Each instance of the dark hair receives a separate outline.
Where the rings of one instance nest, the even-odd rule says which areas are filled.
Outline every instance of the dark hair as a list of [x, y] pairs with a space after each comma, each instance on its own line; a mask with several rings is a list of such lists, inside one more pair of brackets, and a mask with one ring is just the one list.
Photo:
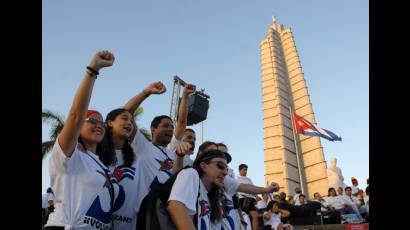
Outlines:
[[[102, 141], [97, 144], [97, 155], [99, 155], [101, 161], [107, 166], [112, 165], [116, 163], [116, 154], [114, 149], [114, 145], [112, 137], [112, 128], [107, 125], [106, 127], [105, 134]], [[133, 149], [130, 144], [128, 139], [121, 148], [124, 160], [124, 165], [131, 166], [135, 160], [135, 157]], [[116, 117], [125, 112], [129, 112], [128, 110], [121, 108], [115, 109], [108, 113], [105, 120], [106, 125], [110, 121], [115, 121]], [[136, 129], [136, 127], [133, 128]]]
[[[208, 193], [208, 198], [210, 202], [210, 207], [211, 211], [210, 216], [211, 222], [216, 223], [216, 222], [221, 220], [222, 218], [222, 211], [223, 209], [221, 199], [221, 195], [220, 188], [216, 185], [214, 185]], [[199, 176], [201, 179], [204, 175], [204, 173], [200, 167], [200, 163], [203, 162], [207, 164], [214, 158], [217, 157], [225, 158], [225, 154], [222, 152], [218, 150], [211, 150], [202, 153], [197, 157], [193, 164], [194, 168], [198, 171]], [[207, 157], [208, 155], [212, 155], [214, 157]]]
[[328, 189], [328, 196], [330, 192], [333, 191], [336, 193], [336, 192], [335, 188], [331, 187]]
[[220, 146], [222, 146], [226, 148], [228, 147], [223, 143], [221, 142], [222, 143], [217, 143], [218, 148]]
[[247, 168], [249, 167], [245, 164], [240, 164], [239, 167], [239, 171], [243, 169], [241, 168]]
[[190, 131], [191, 132], [195, 134], [196, 134], [194, 130], [189, 128], [186, 128], [184, 132]]
[[268, 205], [266, 207], [266, 211], [270, 211], [275, 203], [278, 203], [278, 201], [274, 200], [270, 200], [272, 201], [269, 201]]
[[346, 191], [348, 189], [352, 190], [353, 189], [349, 186], [347, 186], [347, 188], [346, 186], [344, 190]]
[[161, 122], [161, 120], [165, 118], [170, 120], [172, 121], [171, 117], [170, 117], [166, 115], [162, 115], [158, 116], [154, 117], [154, 118], [151, 123], [151, 126], [149, 127], [154, 128], [158, 128], [158, 126]]
[[306, 198], [307, 197], [303, 194], [301, 194], [300, 193], [299, 198], [302, 197]]
[[206, 141], [204, 142], [198, 147], [198, 151], [197, 156], [198, 158], [198, 155], [205, 151], [209, 146], [214, 145], [217, 147], [217, 144], [214, 142], [210, 141]]

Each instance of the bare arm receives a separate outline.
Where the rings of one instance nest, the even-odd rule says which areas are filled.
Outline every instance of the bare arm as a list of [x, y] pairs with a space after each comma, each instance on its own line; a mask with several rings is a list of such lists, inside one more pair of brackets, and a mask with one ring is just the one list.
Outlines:
[[175, 135], [176, 139], [181, 140], [184, 134], [187, 123], [187, 110], [189, 95], [195, 92], [196, 87], [194, 85], [190, 84], [186, 84], [184, 88], [180, 105], [179, 104], [178, 118], [175, 130]]
[[192, 154], [191, 146], [189, 143], [185, 142], [184, 142], [177, 146], [176, 150], [176, 159], [173, 165], [172, 172], [174, 174], [183, 168], [183, 160], [185, 155], [188, 154]]
[[279, 185], [277, 184], [278, 183], [272, 182], [270, 186], [266, 187], [259, 187], [251, 184], [247, 184], [241, 183], [238, 188], [237, 191], [237, 192], [241, 192], [251, 194], [258, 194], [274, 192], [279, 191]]
[[191, 218], [188, 214], [187, 210], [183, 203], [182, 203], [178, 201], [172, 200], [168, 202], [168, 206], [167, 209], [170, 215], [173, 222], [177, 228], [177, 229], [182, 230], [195, 230], [196, 228], [193, 223]]
[[134, 112], [140, 105], [144, 100], [152, 94], [161, 94], [165, 92], [166, 92], [166, 87], [159, 81], [152, 83], [142, 91], [138, 94], [130, 99], [124, 106], [124, 110], [125, 109], [131, 112], [132, 115]]
[[[58, 140], [62, 150], [67, 157], [71, 156], [73, 152], [80, 134], [82, 126], [85, 120], [94, 84], [96, 77], [92, 73], [87, 71], [82, 80], [76, 92], [68, 117], [60, 134]], [[114, 55], [107, 51], [100, 51], [95, 54], [89, 65], [92, 68], [97, 71], [104, 67], [111, 66], [114, 61]]]

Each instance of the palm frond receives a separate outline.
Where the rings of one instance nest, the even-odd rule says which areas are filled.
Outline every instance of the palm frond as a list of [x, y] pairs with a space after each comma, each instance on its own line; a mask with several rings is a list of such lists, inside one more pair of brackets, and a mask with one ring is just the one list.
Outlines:
[[142, 134], [144, 135], [147, 140], [151, 142], [152, 141], [151, 137], [151, 133], [146, 129], [145, 128], [141, 128], [139, 129]]
[[50, 130], [50, 139], [54, 141], [58, 138], [57, 137], [62, 130], [64, 126], [64, 124], [57, 124], [53, 126], [52, 126]]
[[47, 142], [43, 142], [42, 145], [42, 159], [44, 159], [44, 158], [49, 151], [50, 153], [50, 151], [54, 145], [55, 141], [45, 141]]
[[52, 122], [50, 123], [64, 124], [64, 120], [65, 120], [63, 116], [55, 112], [48, 110], [43, 110], [42, 113], [42, 121], [48, 123]]
[[138, 120], [139, 118], [142, 114], [144, 112], [142, 107], [138, 107], [134, 112], [133, 114], [134, 120]]

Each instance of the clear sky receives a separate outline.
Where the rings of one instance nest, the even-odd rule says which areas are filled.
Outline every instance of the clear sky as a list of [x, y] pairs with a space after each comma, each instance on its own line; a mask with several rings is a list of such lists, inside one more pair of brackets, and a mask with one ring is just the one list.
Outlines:
[[[220, 0], [195, 1], [189, 0], [117, 1], [95, 0], [43, 0], [42, 35], [42, 107], [59, 113], [66, 117], [72, 102], [75, 91], [94, 52], [102, 49], [112, 51], [116, 58], [113, 67], [103, 69], [95, 85], [90, 107], [101, 111], [104, 117], [110, 110], [121, 106], [150, 83], [160, 79], [168, 89], [164, 94], [151, 96], [142, 105], [144, 113], [137, 123], [147, 129], [153, 117], [162, 114], [169, 114], [174, 74], [204, 90], [210, 96], [210, 106], [207, 119], [204, 123], [204, 139], [226, 143], [233, 158], [230, 166], [238, 174], [238, 164], [245, 163], [249, 166], [248, 175], [256, 185], [264, 186], [263, 126], [262, 113], [262, 84], [259, 42], [266, 36], [274, 14], [278, 23], [292, 29], [318, 126], [342, 136], [343, 142], [331, 142], [321, 139], [327, 162], [332, 157], [336, 157], [345, 179], [345, 183], [351, 185], [350, 177], [355, 176], [359, 182], [359, 187], [364, 189], [369, 173], [369, 13], [367, 0], [316, 0], [312, 1], [294, 0], [264, 0], [254, 1]], [[42, 161], [42, 193], [49, 186], [48, 161], [48, 156]], [[201, 125], [191, 126], [197, 133], [197, 140], [201, 141]], [[43, 125], [42, 139], [47, 140], [50, 127]]]

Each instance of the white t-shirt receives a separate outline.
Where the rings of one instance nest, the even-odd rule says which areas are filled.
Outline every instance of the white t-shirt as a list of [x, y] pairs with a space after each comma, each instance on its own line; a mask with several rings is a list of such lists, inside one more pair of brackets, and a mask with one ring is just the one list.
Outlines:
[[[91, 152], [84, 153], [76, 147], [70, 157], [66, 157], [61, 148], [57, 140], [53, 148], [50, 159], [50, 175], [55, 175], [52, 189], [54, 190], [55, 199], [61, 201], [57, 207], [64, 219], [64, 223], [58, 223], [57, 227], [65, 225], [65, 229], [107, 229], [111, 227], [111, 221], [112, 217], [111, 210], [111, 203], [116, 201], [116, 198], [120, 189], [115, 177], [111, 177], [111, 173], [109, 169], [104, 166], [97, 155]], [[111, 194], [110, 180], [113, 185], [114, 194]], [[110, 178], [105, 177], [107, 173]], [[51, 226], [48, 222], [46, 226]]]
[[296, 193], [298, 194], [295, 194], [293, 199], [294, 203], [294, 205], [299, 206], [300, 204], [299, 198], [300, 194], [301, 193]]
[[348, 205], [352, 207], [356, 207], [360, 206], [360, 201], [357, 197], [353, 196], [351, 196], [343, 195], [342, 198], [343, 202]]
[[246, 226], [246, 230], [252, 230], [252, 227], [250, 218], [248, 214], [242, 211], [242, 216], [244, 221], [247, 225]]
[[[183, 203], [186, 209], [187, 209], [188, 215], [193, 216], [196, 214], [197, 210], [199, 210], [198, 217], [198, 224], [197, 229], [204, 230], [211, 228], [210, 213], [210, 203], [208, 197], [208, 192], [200, 179], [197, 171], [193, 168], [189, 168], [181, 171], [178, 175], [173, 185], [168, 201], [174, 200]], [[199, 197], [197, 200], [198, 192], [198, 185], [199, 187]]]
[[[264, 200], [263, 199], [259, 201], [258, 201], [256, 205], [257, 209], [265, 209], [268, 203]], [[269, 203], [269, 200], [268, 201]]]
[[193, 166], [193, 161], [190, 157], [190, 155], [185, 155], [183, 159], [183, 167], [188, 166]]
[[330, 196], [332, 197], [328, 197], [326, 201], [327, 201], [327, 203], [336, 209], [340, 209], [343, 208], [343, 201], [341, 196]]
[[[135, 155], [135, 162], [130, 166], [125, 166], [123, 156], [122, 150], [116, 150], [117, 162], [116, 166], [111, 166], [110, 168], [117, 180], [124, 190], [119, 197], [125, 201], [119, 205], [114, 207], [113, 220], [114, 218], [114, 229], [129, 230], [133, 230], [136, 228], [137, 218], [137, 213], [144, 197], [147, 195], [151, 188], [163, 183], [172, 175], [171, 167], [175, 159], [175, 148], [180, 142], [174, 136], [167, 148], [155, 146], [145, 138], [142, 133], [138, 130], [131, 144]], [[165, 153], [161, 152], [160, 147]]]
[[[241, 176], [239, 175], [236, 180], [240, 183], [243, 184], [252, 184], [253, 186], [253, 183], [251, 179], [245, 176]], [[246, 197], [256, 199], [256, 196], [252, 194], [242, 193], [243, 192], [238, 192], [239, 198], [244, 198]]]
[[[270, 211], [269, 210], [270, 215], [270, 219], [269, 220], [265, 220], [263, 217], [264, 222], [264, 226], [269, 225], [271, 225], [272, 228], [277, 229], [277, 227], [281, 222], [280, 214], [278, 213], [274, 213]], [[268, 212], [264, 212], [264, 214], [266, 213]]]
[[42, 197], [42, 207], [43, 209], [48, 208], [49, 204], [48, 206], [48, 194], [44, 194]]
[[353, 185], [351, 186], [352, 192], [352, 194], [354, 194], [358, 193], [360, 188]]
[[[221, 223], [219, 224], [226, 230], [232, 229], [231, 230], [239, 229], [239, 225], [241, 224], [240, 219], [239, 213], [237, 209], [234, 209], [234, 206], [232, 197], [236, 192], [240, 184], [239, 182], [232, 178], [227, 176], [226, 175], [224, 179], [224, 183], [225, 191], [224, 196], [226, 200], [227, 206], [227, 212], [222, 219]], [[218, 230], [222, 229], [219, 226]]]
[[228, 176], [234, 179], [235, 178], [235, 174], [233, 169], [229, 168], [228, 169]]

